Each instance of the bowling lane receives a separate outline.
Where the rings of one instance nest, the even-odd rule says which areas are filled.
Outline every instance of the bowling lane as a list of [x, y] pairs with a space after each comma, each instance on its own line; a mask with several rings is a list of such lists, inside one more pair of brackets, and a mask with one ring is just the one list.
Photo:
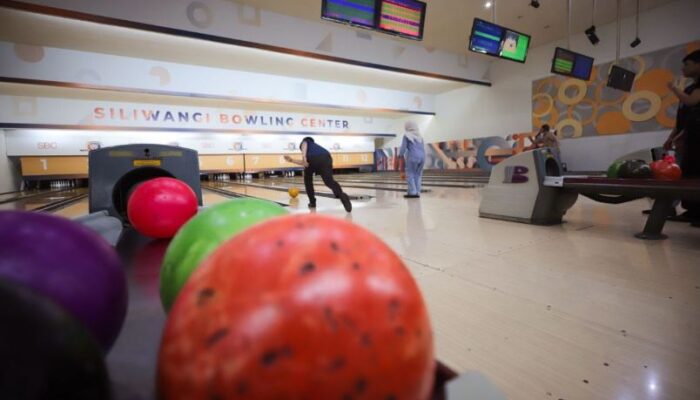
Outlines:
[[[364, 192], [371, 190], [375, 190], [375, 197], [379, 196], [379, 192], [385, 191], [398, 192], [402, 193], [407, 191], [407, 184], [403, 183], [384, 183], [380, 181], [376, 183], [356, 183], [351, 181], [339, 180], [338, 181], [343, 188], [344, 192], [347, 188], [348, 191], [355, 189]], [[323, 186], [322, 180], [319, 179], [314, 181], [316, 187]], [[423, 189], [422, 192], [425, 193], [431, 191], [428, 189]]]
[[[385, 188], [401, 187], [405, 188], [409, 185], [403, 180], [398, 179], [394, 180], [349, 179], [339, 179], [338, 182], [348, 185], [375, 185], [375, 187], [387, 187]], [[423, 179], [422, 182], [422, 187], [441, 187], [464, 188], [470, 188], [481, 187], [487, 182], [479, 183], [448, 182], [442, 181], [432, 181]]]
[[85, 188], [76, 188], [61, 191], [51, 190], [39, 192], [35, 195], [21, 197], [14, 201], [10, 201], [0, 204], [0, 210], [31, 211], [40, 211], [58, 204], [71, 203], [71, 199], [78, 199], [81, 197], [87, 196], [88, 190]]
[[[466, 182], [470, 181], [488, 179], [490, 173], [470, 174], [459, 174], [429, 173], [424, 170], [423, 177], [425, 179], [430, 179], [448, 181], [461, 181]], [[365, 173], [341, 174], [335, 176], [339, 178], [348, 177], [353, 177], [375, 179], [399, 179], [401, 173], [397, 172], [377, 172], [369, 174]]]
[[[244, 183], [240, 182], [232, 182], [226, 184], [235, 185], [240, 185], [250, 187], [256, 187], [273, 189], [281, 192], [288, 193], [288, 189], [293, 187], [299, 189], [301, 194], [306, 194], [305, 187], [302, 179], [288, 178], [274, 178], [270, 179], [258, 179], [251, 182]], [[368, 190], [360, 190], [353, 188], [349, 190], [344, 190], [350, 197], [352, 201], [365, 201], [377, 196], [377, 191], [372, 189]], [[323, 197], [334, 198], [333, 193], [319, 180], [314, 185], [317, 197]]]
[[59, 209], [53, 212], [53, 214], [61, 216], [72, 219], [80, 217], [89, 213], [89, 199], [86, 197], [76, 202]]
[[[289, 206], [291, 212], [308, 210], [307, 204], [309, 199], [304, 196], [300, 196], [292, 200], [286, 192], [277, 190], [231, 183], [217, 183], [216, 187], [239, 195], [258, 198], [285, 204]], [[342, 205], [339, 200], [319, 196], [317, 199], [317, 210], [330, 210], [335, 209], [342, 210]], [[352, 204], [356, 205], [356, 202]]]
[[[488, 177], [484, 178], [475, 178], [466, 180], [462, 179], [444, 179], [440, 177], [433, 178], [424, 176], [422, 180], [422, 186], [441, 187], [470, 188], [475, 187], [475, 185], [482, 185], [488, 182]], [[340, 182], [354, 183], [362, 184], [366, 183], [377, 184], [381, 183], [407, 185], [405, 180], [400, 178], [398, 175], [392, 176], [368, 176], [342, 175], [335, 178]]]
[[[423, 179], [428, 180], [433, 180], [449, 182], [471, 182], [488, 180], [490, 174], [487, 172], [463, 173], [430, 172], [430, 170], [423, 170]], [[336, 178], [341, 179], [349, 177], [352, 178], [385, 180], [396, 180], [400, 179], [400, 172], [376, 172], [374, 173], [364, 173], [342, 174], [336, 175]]]
[[45, 191], [35, 190], [30, 191], [16, 191], [0, 193], [0, 203], [16, 200], [20, 198], [43, 193]]
[[[53, 214], [72, 219], [85, 215], [89, 213], [89, 198], [84, 198], [67, 206], [54, 211]], [[209, 191], [205, 190], [202, 192], [203, 200], [203, 205], [208, 206], [213, 205], [231, 199], [229, 197]]]

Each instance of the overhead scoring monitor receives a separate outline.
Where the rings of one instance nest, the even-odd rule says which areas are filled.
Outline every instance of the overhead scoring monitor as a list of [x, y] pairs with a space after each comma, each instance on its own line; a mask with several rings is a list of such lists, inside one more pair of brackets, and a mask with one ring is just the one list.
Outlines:
[[500, 45], [504, 30], [501, 26], [479, 19], [475, 19], [472, 29], [469, 47], [471, 51], [478, 52], [494, 56], [498, 56], [500, 51]]
[[552, 61], [551, 72], [557, 74], [568, 76], [583, 80], [589, 80], [591, 75], [594, 61], [593, 57], [586, 56], [563, 48], [557, 47]]
[[525, 62], [530, 41], [530, 36], [506, 28], [499, 55], [500, 57], [520, 62]]
[[338, 22], [369, 28], [374, 28], [376, 15], [376, 0], [323, 0], [322, 7], [322, 18]]
[[413, 0], [379, 0], [378, 15], [378, 28], [383, 31], [402, 36], [407, 38], [421, 40], [423, 36], [424, 25], [426, 10], [426, 3], [421, 1]]
[[519, 62], [525, 62], [531, 39], [529, 35], [524, 34], [478, 18], [475, 18], [472, 28], [469, 44], [469, 50], [497, 57]]

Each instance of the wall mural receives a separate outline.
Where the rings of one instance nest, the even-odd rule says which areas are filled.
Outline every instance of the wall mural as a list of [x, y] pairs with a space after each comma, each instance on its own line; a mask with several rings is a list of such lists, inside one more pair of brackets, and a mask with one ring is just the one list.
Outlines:
[[[681, 76], [682, 58], [690, 52], [700, 48], [700, 41], [695, 41], [690, 43], [622, 59], [619, 64], [624, 68], [637, 72], [633, 90], [629, 93], [609, 88], [606, 85], [611, 62], [595, 66], [589, 82], [561, 76], [550, 76], [533, 82], [532, 91], [532, 116], [533, 130], [537, 130], [541, 125], [546, 123], [556, 128], [561, 138], [572, 138], [667, 130], [674, 126], [678, 100], [668, 88], [668, 83]], [[680, 83], [683, 88], [691, 82], [687, 79], [682, 79]]]
[[[494, 165], [506, 158], [523, 151], [531, 142], [525, 138], [535, 135], [530, 132], [512, 134], [505, 138], [494, 136], [470, 139], [445, 141], [426, 144], [426, 156], [425, 169], [456, 170], [479, 170], [490, 171]], [[397, 156], [399, 148], [395, 147], [375, 150], [375, 162], [377, 171], [404, 171], [403, 158]]]
[[[426, 144], [426, 169], [463, 170], [479, 170], [490, 171], [494, 165], [506, 158], [521, 152], [532, 143], [525, 138], [534, 135], [541, 125], [546, 123], [558, 130], [560, 139], [668, 130], [674, 127], [678, 100], [666, 85], [681, 76], [682, 59], [689, 53], [700, 48], [700, 40], [620, 60], [620, 66], [638, 72], [635, 81], [632, 92], [628, 93], [606, 87], [607, 77], [612, 62], [595, 66], [590, 81], [585, 81], [559, 76], [551, 76], [532, 82], [532, 114], [533, 132], [516, 133], [504, 138], [495, 136], [460, 140], [453, 140]], [[403, 160], [397, 156], [398, 147], [375, 150], [375, 164], [377, 171], [403, 171]], [[685, 88], [691, 82], [685, 78], [676, 83]]]

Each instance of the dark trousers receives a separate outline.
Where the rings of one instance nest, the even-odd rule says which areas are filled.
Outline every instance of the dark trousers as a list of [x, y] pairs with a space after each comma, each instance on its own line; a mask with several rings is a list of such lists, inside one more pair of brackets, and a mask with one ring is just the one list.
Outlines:
[[[687, 132], [688, 135], [685, 142], [685, 148], [681, 163], [683, 178], [692, 179], [700, 179], [700, 126], [695, 126], [695, 129], [688, 129]], [[682, 207], [687, 210], [689, 216], [700, 219], [700, 202], [696, 200], [691, 201], [685, 200], [682, 203]]]
[[311, 203], [316, 203], [315, 192], [313, 182], [313, 173], [320, 175], [324, 183], [333, 193], [336, 198], [340, 198], [342, 193], [342, 189], [338, 183], [334, 180], [333, 175], [332, 159], [330, 155], [325, 156], [314, 156], [306, 158], [309, 165], [304, 171], [304, 182], [307, 194]]

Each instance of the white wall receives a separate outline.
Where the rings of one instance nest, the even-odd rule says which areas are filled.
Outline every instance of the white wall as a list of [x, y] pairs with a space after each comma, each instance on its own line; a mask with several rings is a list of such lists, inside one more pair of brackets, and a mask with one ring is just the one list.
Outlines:
[[7, 156], [5, 137], [5, 131], [0, 128], [0, 193], [5, 192], [19, 190], [20, 180], [19, 172], [16, 167]]
[[243, 101], [258, 101], [262, 99], [313, 106], [324, 105], [335, 107], [355, 107], [365, 109], [377, 109], [406, 110], [433, 112], [434, 97], [430, 94], [296, 78], [260, 73], [167, 62], [155, 60], [50, 47], [41, 47], [41, 60], [25, 60], [14, 43], [0, 41], [0, 76], [21, 79], [42, 80], [89, 86], [96, 85], [140, 91], [154, 91], [164, 94], [180, 94], [184, 93], [227, 98]]
[[[532, 81], [550, 75], [551, 60], [555, 46], [564, 46], [566, 41], [559, 41], [531, 49], [526, 64], [500, 60], [493, 63], [489, 72], [493, 87], [471, 86], [436, 96], [436, 116], [425, 132], [427, 141], [494, 136], [506, 136], [513, 133], [531, 130]], [[700, 38], [700, 0], [679, 0], [649, 11], [640, 17], [640, 36], [643, 43], [634, 49], [628, 46], [634, 38], [634, 18], [623, 20], [621, 46], [621, 58], [645, 53], [688, 42]], [[638, 134], [630, 135], [595, 137], [587, 139], [566, 139], [562, 141], [562, 155], [571, 170], [604, 170], [610, 162], [619, 156], [639, 149], [640, 145], [659, 144], [666, 131], [649, 134], [643, 137]], [[571, 49], [594, 57], [598, 65], [615, 59], [616, 31], [615, 23], [597, 28], [601, 42], [594, 47], [583, 34], [575, 35], [571, 41]]]
[[351, 28], [319, 19], [315, 21], [296, 18], [247, 5], [245, 1], [198, 0], [194, 2], [190, 0], [26, 0], [25, 2], [167, 27], [289, 48], [314, 53], [414, 70], [429, 72], [482, 81], [489, 64], [467, 54], [460, 54], [425, 47], [421, 42], [396, 38], [389, 35]]

